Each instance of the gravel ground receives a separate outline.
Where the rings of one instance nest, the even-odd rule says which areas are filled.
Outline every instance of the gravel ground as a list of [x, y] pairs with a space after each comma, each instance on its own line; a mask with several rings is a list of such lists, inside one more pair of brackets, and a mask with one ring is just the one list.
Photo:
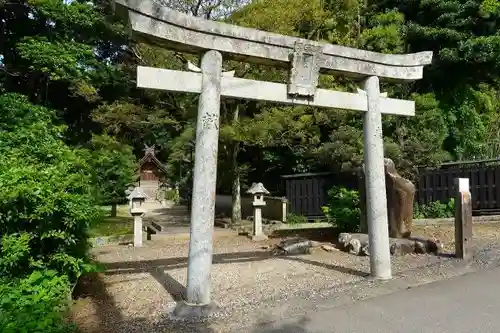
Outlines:
[[[333, 291], [339, 291], [363, 280], [369, 271], [369, 258], [350, 255], [339, 251], [327, 252], [318, 248], [310, 255], [287, 257], [268, 257], [268, 251], [262, 248], [278, 243], [281, 239], [272, 239], [265, 242], [255, 243], [242, 236], [216, 236], [214, 240], [214, 264], [212, 272], [212, 295], [221, 307], [218, 324], [210, 326], [182, 324], [182, 332], [230, 332], [236, 329], [227, 330], [233, 325], [238, 326], [237, 322], [252, 322], [264, 316], [278, 316], [302, 311], [303, 303], [295, 300], [331, 299]], [[110, 245], [94, 249], [95, 257], [106, 266], [106, 272], [88, 279], [80, 288], [84, 297], [77, 300], [73, 312], [73, 318], [85, 332], [177, 332], [178, 324], [171, 321], [168, 314], [184, 292], [186, 277], [186, 259], [188, 251], [188, 239], [184, 237], [171, 237], [148, 242], [144, 248]], [[405, 278], [420, 274], [417, 283], [427, 283], [437, 278], [431, 274], [416, 273], [411, 269], [437, 264], [446, 265], [447, 259], [429, 255], [408, 255], [400, 258], [394, 257], [392, 263], [394, 273], [405, 272]], [[474, 226], [478, 249], [499, 241], [500, 226]], [[426, 226], [417, 228], [416, 234], [438, 237], [449, 247], [453, 234], [453, 226]], [[365, 297], [360, 288], [355, 289], [359, 291], [356, 297], [348, 297], [348, 300]], [[256, 318], [250, 320], [249, 315]]]

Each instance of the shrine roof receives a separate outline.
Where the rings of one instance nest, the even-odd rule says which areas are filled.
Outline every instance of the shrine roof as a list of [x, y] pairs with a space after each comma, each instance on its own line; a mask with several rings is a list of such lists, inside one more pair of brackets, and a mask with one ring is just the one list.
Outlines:
[[144, 148], [145, 153], [144, 155], [139, 162], [140, 167], [142, 167], [145, 163], [152, 162], [158, 167], [161, 171], [166, 172], [166, 168], [164, 164], [156, 157], [155, 153], [154, 146], [150, 147], [146, 146], [145, 150]]

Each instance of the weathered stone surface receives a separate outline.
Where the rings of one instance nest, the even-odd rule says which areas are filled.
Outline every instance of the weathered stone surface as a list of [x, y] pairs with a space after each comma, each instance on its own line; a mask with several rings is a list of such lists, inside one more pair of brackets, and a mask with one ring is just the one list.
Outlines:
[[187, 280], [187, 301], [192, 304], [205, 305], [210, 303], [210, 274], [212, 262], [214, 220], [215, 212], [215, 200], [217, 169], [217, 160], [220, 108], [220, 81], [222, 69], [222, 55], [215, 51], [210, 51], [203, 55], [201, 62], [202, 76], [201, 94], [199, 99], [196, 132], [195, 159], [194, 163], [190, 237], [189, 258]]
[[415, 244], [415, 253], [422, 254], [426, 253], [426, 245], [425, 243], [420, 241], [416, 241]]
[[265, 188], [263, 184], [259, 182], [260, 183], [253, 183], [252, 186], [245, 192], [253, 195], [258, 194], [270, 194], [270, 192]]
[[341, 233], [338, 238], [338, 247], [343, 250], [352, 254], [357, 255], [369, 255], [369, 250], [368, 243], [369, 243], [367, 234], [357, 234]]
[[263, 232], [262, 207], [266, 205], [264, 198], [264, 194], [270, 194], [270, 192], [265, 188], [263, 184], [259, 182], [260, 183], [253, 183], [249, 190], [246, 192], [253, 195], [253, 225], [251, 239], [255, 241], [260, 241], [265, 240], [268, 238]]
[[458, 178], [456, 181], [457, 192], [455, 200], [456, 209], [455, 214], [455, 254], [457, 258], [464, 259], [469, 259], [472, 255], [472, 248], [471, 244], [472, 238], [472, 201], [469, 184], [469, 179], [465, 178]]
[[[274, 102], [292, 105], [306, 105], [325, 108], [334, 108], [359, 111], [368, 111], [368, 106], [366, 94], [359, 94], [321, 89], [317, 89], [313, 98], [303, 99], [288, 95], [287, 84], [230, 77], [222, 77], [221, 88], [221, 96], [250, 100], [258, 100]], [[179, 92], [201, 93], [201, 73], [184, 72], [166, 69], [137, 66], [137, 87], [151, 89]], [[380, 98], [380, 113], [405, 116], [413, 116], [415, 112], [415, 102], [390, 98]]]
[[369, 242], [367, 242], [363, 244], [362, 245], [360, 254], [366, 256], [370, 256], [370, 253]]
[[341, 249], [346, 250], [349, 245], [350, 240], [352, 239], [352, 235], [348, 233], [340, 233], [338, 237], [338, 245]]
[[426, 253], [439, 254], [443, 252], [444, 248], [443, 244], [439, 240], [435, 239], [433, 240], [418, 236], [412, 236], [408, 239], [415, 242], [416, 249], [416, 253]]
[[412, 229], [414, 196], [416, 190], [414, 184], [410, 181], [400, 176], [395, 167], [394, 162], [386, 157], [385, 162], [386, 186], [388, 206], [389, 231], [390, 237], [397, 238], [406, 238], [410, 237]]
[[367, 96], [368, 110], [363, 116], [363, 133], [365, 173], [367, 181], [366, 184], [366, 214], [370, 230], [369, 239], [371, 251], [370, 262], [370, 272], [372, 276], [378, 279], [389, 279], [392, 275], [391, 271], [390, 252], [388, 241], [388, 228], [386, 196], [386, 190], [384, 186], [384, 154], [382, 126], [382, 118], [380, 104], [381, 99], [379, 78], [376, 76], [372, 76], [363, 81], [363, 89]]
[[354, 239], [356, 238], [352, 239], [351, 239], [349, 243], [349, 253], [356, 255], [359, 255], [360, 253], [361, 247], [361, 243], [359, 239]]
[[[432, 240], [421, 237], [413, 237], [409, 239], [402, 239], [390, 238], [389, 242], [390, 254], [396, 256], [400, 256], [411, 253], [430, 254], [438, 254], [442, 252], [443, 248], [442, 244], [437, 240]], [[348, 252], [355, 255], [368, 256], [370, 255], [369, 237], [367, 234], [359, 233], [355, 233], [351, 234], [347, 233], [341, 233], [338, 238], [338, 247], [344, 251]]]
[[210, 302], [209, 304], [197, 305], [199, 304], [190, 304], [183, 300], [183, 301], [178, 302], [173, 312], [173, 318], [181, 320], [192, 321], [197, 321], [206, 319], [212, 317], [219, 309], [219, 305], [214, 302]]
[[320, 67], [318, 62], [322, 54], [322, 47], [312, 42], [296, 41], [294, 47], [291, 61], [292, 65], [290, 71], [288, 86], [288, 93], [291, 95], [314, 97], [318, 83]]
[[346, 75], [357, 76], [369, 76], [373, 75], [392, 80], [416, 80], [422, 78], [423, 66], [431, 63], [432, 57], [432, 52], [422, 52], [414, 54], [398, 55], [383, 54], [336, 45], [313, 42], [293, 37], [211, 21], [187, 15], [156, 3], [152, 0], [115, 0], [118, 14], [128, 18], [134, 38], [142, 41], [151, 42], [184, 52], [198, 53], [205, 50], [216, 50], [224, 53], [230, 58], [244, 59], [250, 62], [261, 63], [290, 67], [290, 56], [293, 52], [296, 41], [321, 46], [322, 54], [318, 61], [319, 67], [328, 72], [342, 72]]
[[148, 196], [146, 195], [141, 187], [135, 187], [129, 194], [127, 197], [128, 200], [144, 200], [148, 198]]
[[[411, 234], [413, 222], [413, 206], [415, 191], [415, 187], [412, 182], [400, 176], [395, 167], [394, 162], [390, 159], [384, 158], [385, 172], [385, 178], [387, 201], [387, 207], [389, 230], [389, 236], [392, 238], [409, 238]], [[367, 232], [366, 207], [365, 176], [362, 169], [360, 171], [360, 202], [361, 214], [360, 231]]]
[[395, 242], [390, 245], [390, 249], [391, 255], [400, 256], [402, 256], [406, 254], [415, 253], [415, 242], [413, 241], [398, 241], [400, 242]]
[[289, 255], [310, 254], [311, 252], [311, 248], [313, 247], [313, 243], [309, 240], [301, 237], [297, 238], [293, 238], [285, 240], [281, 242], [272, 250], [272, 254], [277, 255]]

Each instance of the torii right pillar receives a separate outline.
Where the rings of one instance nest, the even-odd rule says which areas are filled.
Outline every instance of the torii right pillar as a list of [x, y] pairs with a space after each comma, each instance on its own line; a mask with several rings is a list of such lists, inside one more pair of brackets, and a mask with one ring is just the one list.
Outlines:
[[364, 80], [363, 89], [366, 94], [368, 107], [363, 120], [364, 144], [364, 153], [366, 197], [366, 216], [368, 223], [368, 229], [370, 252], [370, 261], [371, 277], [384, 280], [392, 278], [388, 226], [387, 201], [385, 181], [384, 154], [382, 130], [382, 120], [380, 106], [380, 85], [378, 76], [372, 76]]

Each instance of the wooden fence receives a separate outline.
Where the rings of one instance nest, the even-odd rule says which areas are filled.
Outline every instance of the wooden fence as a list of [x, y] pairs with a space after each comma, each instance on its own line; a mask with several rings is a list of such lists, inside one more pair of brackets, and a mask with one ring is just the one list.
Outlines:
[[320, 173], [307, 173], [281, 176], [283, 180], [284, 194], [289, 201], [289, 212], [294, 214], [306, 216], [310, 219], [324, 216], [321, 207], [327, 205], [327, 193], [329, 189], [336, 185], [341, 185], [350, 188], [358, 189], [358, 176], [354, 173], [343, 173], [324, 172]]
[[[500, 160], [491, 160], [489, 161], [450, 163], [444, 164], [438, 169], [429, 170], [421, 169], [419, 173], [415, 198], [417, 204], [427, 204], [434, 201], [446, 202], [455, 195], [454, 188], [454, 179], [460, 177], [470, 179], [471, 191], [473, 202], [473, 214], [478, 215], [495, 214], [500, 212]], [[290, 201], [290, 213], [306, 216], [311, 219], [323, 216], [321, 207], [327, 205], [327, 192], [332, 186], [339, 185], [354, 189], [359, 189], [358, 176], [354, 173], [340, 173], [325, 172], [290, 175], [282, 176], [285, 196]]]
[[494, 214], [500, 212], [500, 165], [493, 165], [457, 163], [444, 165], [441, 168], [433, 170], [424, 170], [420, 171], [417, 187], [416, 199], [419, 204], [427, 204], [434, 201], [438, 201], [445, 202], [454, 196], [454, 179], [459, 178], [469, 178], [473, 203], [473, 213], [476, 215]]

